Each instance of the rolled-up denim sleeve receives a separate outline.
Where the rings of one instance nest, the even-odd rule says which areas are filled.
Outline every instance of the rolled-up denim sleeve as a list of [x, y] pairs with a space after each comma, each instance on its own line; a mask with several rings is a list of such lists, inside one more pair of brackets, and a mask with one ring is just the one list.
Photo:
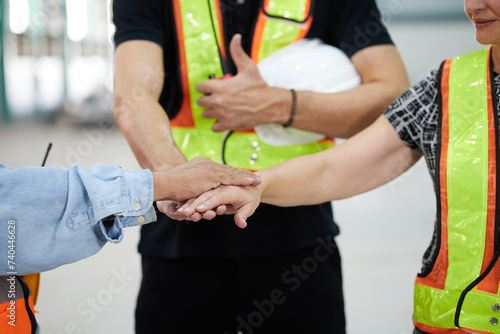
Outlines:
[[8, 249], [14, 249], [14, 271], [19, 274], [24, 274], [49, 270], [64, 264], [74, 262], [97, 253], [108, 241], [119, 242], [123, 237], [125, 227], [140, 225], [156, 221], [156, 216], [153, 204], [153, 178], [150, 170], [124, 171], [119, 167], [99, 164], [90, 169], [83, 169], [76, 165], [66, 169], [27, 167], [14, 170], [0, 164], [0, 198], [2, 202], [0, 209], [0, 275], [13, 271], [7, 264]]

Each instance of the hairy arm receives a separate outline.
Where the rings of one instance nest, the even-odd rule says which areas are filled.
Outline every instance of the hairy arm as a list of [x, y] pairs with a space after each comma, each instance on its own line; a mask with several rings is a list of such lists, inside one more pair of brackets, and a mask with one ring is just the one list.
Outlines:
[[114, 109], [115, 120], [123, 133], [142, 168], [147, 168], [153, 171], [167, 170], [185, 162], [185, 158], [176, 145], [172, 137], [170, 122], [166, 113], [158, 101], [163, 88], [164, 81], [163, 50], [158, 44], [152, 42], [139, 40], [133, 40], [122, 43], [117, 47], [115, 56]]
[[[378, 46], [372, 46], [359, 51], [350, 58], [362, 80], [361, 85], [352, 89], [341, 92], [329, 94], [324, 94], [307, 91], [300, 91], [297, 98], [298, 104], [293, 127], [325, 134], [330, 137], [345, 138], [351, 137], [373, 123], [394, 100], [408, 89], [410, 85], [404, 65], [396, 48], [391, 45], [382, 45]], [[289, 115], [285, 114], [280, 118], [283, 123], [287, 121]]]

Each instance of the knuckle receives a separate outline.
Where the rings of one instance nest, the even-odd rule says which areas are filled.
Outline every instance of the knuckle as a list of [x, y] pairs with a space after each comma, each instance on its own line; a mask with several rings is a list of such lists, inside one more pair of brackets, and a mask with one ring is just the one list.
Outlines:
[[227, 99], [224, 97], [219, 95], [219, 96], [213, 98], [213, 104], [218, 107], [220, 108], [219, 113], [221, 116], [225, 116], [226, 114], [226, 109], [228, 105]]

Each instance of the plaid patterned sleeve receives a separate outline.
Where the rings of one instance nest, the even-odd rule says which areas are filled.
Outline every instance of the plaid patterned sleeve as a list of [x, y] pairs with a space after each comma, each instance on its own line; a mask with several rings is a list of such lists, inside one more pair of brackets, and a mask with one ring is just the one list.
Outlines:
[[438, 71], [434, 70], [427, 77], [416, 84], [395, 101], [385, 112], [387, 118], [397, 132], [403, 142], [412, 149], [418, 149], [424, 154], [426, 150], [426, 146], [437, 139], [435, 136], [429, 133], [429, 131], [437, 131], [438, 112], [437, 97], [438, 97], [437, 80]]
[[431, 176], [433, 176], [435, 171], [437, 141], [438, 137], [438, 71], [434, 70], [425, 78], [413, 86], [399, 98], [385, 111], [385, 115], [398, 134], [402, 141], [410, 148], [419, 150], [425, 157]]

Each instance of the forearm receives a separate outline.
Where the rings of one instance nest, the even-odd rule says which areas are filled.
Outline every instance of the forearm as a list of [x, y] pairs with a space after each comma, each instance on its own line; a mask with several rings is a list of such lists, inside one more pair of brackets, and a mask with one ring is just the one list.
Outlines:
[[146, 96], [141, 103], [132, 106], [123, 99], [115, 98], [115, 105], [114, 109], [115, 119], [138, 161], [141, 167], [153, 171], [166, 170], [186, 162], [186, 159], [177, 146], [173, 139], [168, 116], [159, 103], [151, 96]]
[[117, 47], [115, 57], [114, 98], [114, 105], [113, 110], [116, 122], [124, 134], [141, 167], [155, 171], [169, 169], [187, 161], [177, 147], [172, 137], [169, 119], [164, 109], [158, 102], [162, 91], [164, 82], [163, 51], [161, 47], [153, 42], [135, 40], [122, 43]]
[[[352, 89], [336, 93], [324, 94], [305, 91], [297, 92], [297, 109], [292, 127], [324, 134], [330, 137], [343, 138], [349, 138], [362, 130], [375, 121], [392, 102], [409, 88], [410, 84], [402, 61], [395, 47], [390, 45], [382, 45], [369, 47], [357, 52], [351, 59], [363, 81], [359, 86]], [[280, 124], [284, 124], [289, 116], [290, 108], [288, 108], [288, 115], [282, 115]], [[288, 100], [282, 103], [291, 106], [291, 96], [288, 96]]]
[[281, 206], [311, 205], [350, 197], [371, 190], [388, 182], [403, 173], [419, 159], [421, 154], [405, 146], [385, 117], [381, 116], [373, 125], [347, 141], [331, 149], [312, 155], [296, 158], [261, 172], [263, 183], [259, 186], [261, 202]]
[[[145, 224], [156, 220], [156, 215], [153, 206], [153, 180], [149, 171], [123, 171], [118, 167], [98, 165], [86, 171], [75, 165], [67, 169], [26, 167], [16, 170], [0, 167], [0, 198], [4, 198], [0, 211], [0, 224], [1, 232], [0, 246], [6, 250], [8, 228], [13, 231], [15, 237], [16, 253], [15, 261], [17, 273], [22, 274], [49, 270], [66, 263], [74, 262], [97, 253], [108, 241], [119, 242], [123, 237], [123, 229], [126, 227]], [[0, 267], [0, 275], [5, 272], [7, 261], [3, 261]]]
[[351, 137], [367, 127], [375, 121], [398, 95], [403, 92], [409, 87], [403, 86], [399, 89], [394, 88], [390, 89], [386, 84], [379, 82], [374, 82], [361, 85], [348, 91], [330, 94], [324, 94], [305, 91], [298, 92], [297, 101], [297, 110], [292, 127], [300, 129], [324, 134], [329, 137], [336, 138], [347, 138]]

